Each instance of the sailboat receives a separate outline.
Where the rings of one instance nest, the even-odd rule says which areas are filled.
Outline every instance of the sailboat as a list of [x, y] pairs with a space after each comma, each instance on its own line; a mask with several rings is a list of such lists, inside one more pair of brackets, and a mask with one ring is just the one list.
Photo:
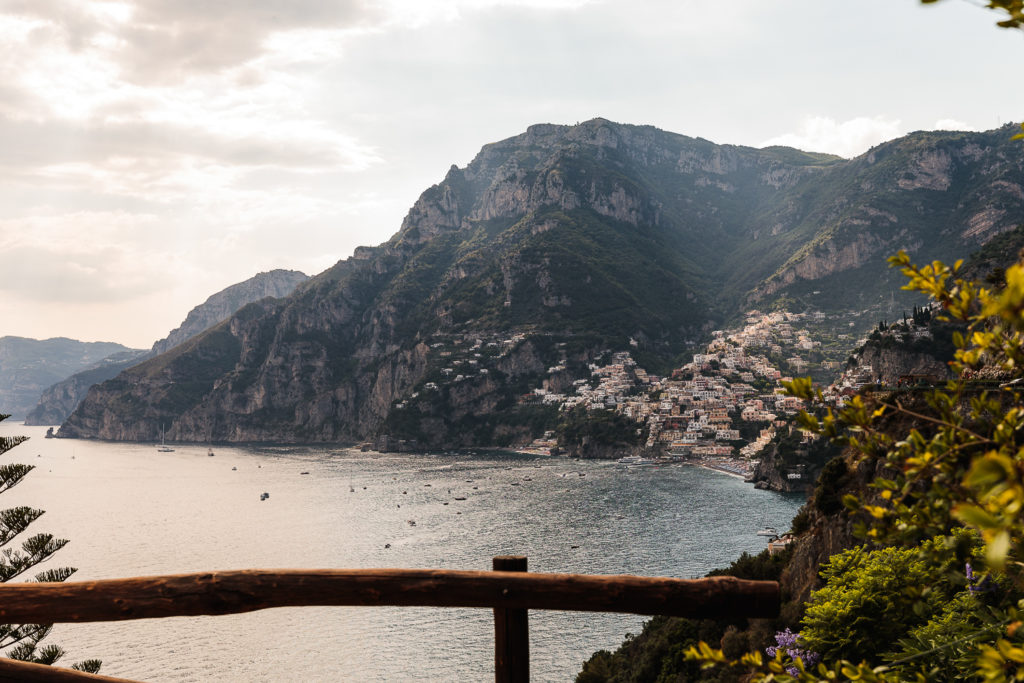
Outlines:
[[762, 523], [762, 529], [756, 532], [758, 536], [772, 537], [773, 538], [778, 537], [778, 533], [775, 527], [770, 526], [768, 520], [768, 507], [766, 505]]
[[174, 452], [174, 449], [166, 445], [164, 441], [164, 429], [162, 424], [161, 427], [161, 441], [160, 445], [157, 449], [158, 452]]

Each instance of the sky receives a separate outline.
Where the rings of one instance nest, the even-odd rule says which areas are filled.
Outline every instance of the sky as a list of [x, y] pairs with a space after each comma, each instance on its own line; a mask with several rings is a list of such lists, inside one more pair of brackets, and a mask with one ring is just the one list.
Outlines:
[[191, 308], [225, 287], [276, 267], [317, 274], [361, 246], [387, 241], [421, 192], [441, 180], [452, 163], [464, 167], [484, 144], [517, 135], [536, 122], [572, 124], [599, 116], [725, 143], [761, 146], [782, 144], [849, 157], [916, 129], [986, 130], [1024, 118], [1024, 88], [1019, 87], [1019, 67], [1024, 61], [1024, 32], [996, 28], [998, 17], [975, 0], [948, 0], [924, 6], [916, 0], [776, 0], [757, 2], [690, 0], [0, 0], [0, 334], [40, 338], [60, 336], [146, 348], [178, 325]]

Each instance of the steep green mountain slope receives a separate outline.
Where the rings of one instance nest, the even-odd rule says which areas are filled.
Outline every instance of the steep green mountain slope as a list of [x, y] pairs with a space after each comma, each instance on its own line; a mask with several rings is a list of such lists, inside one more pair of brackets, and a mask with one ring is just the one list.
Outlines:
[[[1024, 206], [1024, 162], [1010, 151], [1009, 133], [915, 133], [849, 161], [782, 148], [756, 149], [711, 143], [647, 127], [621, 125], [597, 119], [575, 126], [536, 125], [516, 137], [485, 146], [467, 168], [451, 168], [443, 181], [423, 193], [390, 241], [365, 248], [304, 284], [286, 300], [250, 306], [202, 336], [95, 388], [59, 432], [64, 436], [153, 440], [164, 423], [170, 439], [325, 441], [371, 438], [385, 432], [437, 447], [527, 439], [544, 423], [518, 397], [541, 383], [566, 382], [601, 351], [629, 348], [652, 366], [663, 367], [707, 330], [749, 308], [784, 304], [828, 310], [877, 309], [880, 316], [903, 306], [883, 257], [901, 247], [922, 258], [961, 254], [1014, 225]], [[432, 404], [427, 411], [401, 413], [413, 393]]]

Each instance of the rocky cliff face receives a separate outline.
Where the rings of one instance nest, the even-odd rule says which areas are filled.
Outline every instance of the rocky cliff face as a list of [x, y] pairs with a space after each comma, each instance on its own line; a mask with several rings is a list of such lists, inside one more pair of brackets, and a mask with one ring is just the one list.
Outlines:
[[[776, 215], [780, 231], [802, 236], [804, 243], [750, 292], [749, 301], [759, 301], [785, 291], [805, 295], [816, 289], [842, 303], [855, 303], [847, 290], [852, 282], [866, 283], [876, 279], [889, 289], [899, 276], [884, 270], [884, 258], [902, 247], [918, 262], [963, 257], [996, 236], [1020, 224], [1019, 211], [1024, 193], [1024, 158], [1006, 148], [1010, 127], [984, 133], [919, 132], [878, 146], [862, 156], [830, 168], [828, 172], [796, 188], [789, 205]], [[856, 293], [860, 303], [873, 299], [862, 291]]]
[[279, 269], [261, 273], [249, 279], [231, 286], [211, 296], [203, 303], [192, 309], [179, 327], [169, 333], [165, 338], [154, 343], [152, 350], [154, 355], [161, 354], [211, 327], [230, 316], [245, 305], [268, 297], [279, 298], [289, 295], [299, 285], [309, 279], [307, 275], [298, 271]]
[[152, 355], [149, 351], [126, 352], [114, 355], [104, 359], [93, 367], [76, 373], [65, 379], [50, 386], [42, 392], [37, 404], [25, 417], [25, 425], [60, 425], [74, 410], [85, 396], [91, 386], [115, 377], [124, 370]]
[[871, 375], [874, 382], [895, 387], [902, 377], [911, 376], [921, 376], [932, 377], [938, 380], [948, 379], [951, 375], [948, 365], [948, 360], [940, 360], [927, 353], [915, 352], [900, 348], [885, 348], [875, 345], [870, 345], [864, 349], [859, 358], [861, 363], [871, 367]]
[[259, 274], [209, 297], [204, 303], [192, 309], [183, 323], [165, 338], [155, 343], [150, 351], [116, 355], [104, 359], [94, 367], [75, 374], [47, 388], [40, 397], [38, 404], [25, 416], [25, 423], [31, 425], [60, 425], [67, 419], [86, 396], [91, 386], [110, 379], [140, 362], [164, 352], [206, 330], [233, 314], [245, 305], [269, 297], [285, 297], [309, 278], [299, 271], [275, 270]]
[[928, 323], [915, 324], [911, 321], [889, 325], [886, 329], [874, 331], [863, 346], [852, 355], [853, 365], [849, 372], [867, 375], [871, 382], [891, 387], [920, 382], [937, 383], [953, 377], [948, 364], [953, 360], [955, 349], [952, 339], [954, 333], [962, 330], [957, 326], [931, 319]]
[[[628, 349], [631, 338], [645, 354], [669, 359], [720, 317], [734, 314], [743, 301], [811, 294], [840, 308], [888, 293], [881, 253], [902, 245], [925, 254], [952, 256], [966, 243], [962, 230], [986, 203], [998, 198], [1007, 215], [1024, 208], [1012, 187], [1024, 183], [1020, 156], [1006, 154], [999, 134], [916, 134], [849, 161], [782, 148], [756, 149], [722, 145], [641, 126], [624, 126], [598, 118], [576, 126], [538, 125], [513, 138], [485, 146], [466, 168], [451, 167], [443, 181], [423, 192], [392, 239], [377, 247], [363, 247], [280, 302], [247, 306], [220, 325], [97, 388], [63, 426], [60, 435], [152, 440], [163, 422], [171, 439], [328, 441], [369, 438], [382, 433], [419, 438], [436, 447], [529, 436], [540, 418], [521, 396], [547, 379], [547, 367], [605, 349]], [[459, 356], [458, 344], [475, 340], [497, 345], [501, 353]], [[505, 346], [513, 338], [527, 339], [539, 356], [529, 363], [525, 344]], [[1002, 230], [1002, 218], [990, 218], [988, 232]]]

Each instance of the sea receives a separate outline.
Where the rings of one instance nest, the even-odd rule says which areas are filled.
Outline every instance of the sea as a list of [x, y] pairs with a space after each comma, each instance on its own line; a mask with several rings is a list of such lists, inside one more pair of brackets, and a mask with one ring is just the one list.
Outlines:
[[[0, 499], [0, 508], [27, 505], [47, 510], [29, 529], [71, 540], [45, 567], [76, 566], [74, 581], [235, 569], [406, 568], [489, 570], [494, 555], [526, 555], [530, 571], [696, 578], [766, 544], [756, 532], [767, 524], [785, 530], [804, 498], [759, 490], [733, 476], [688, 465], [628, 468], [615, 463], [482, 450], [442, 454], [385, 454], [325, 446], [174, 445], [174, 452], [158, 452], [156, 445], [44, 438], [45, 428], [0, 422], [0, 436], [27, 435], [30, 440], [5, 454], [0, 461], [33, 464], [36, 469]], [[58, 624], [47, 641], [67, 650], [62, 666], [91, 657], [103, 660], [102, 674], [146, 681], [493, 681], [493, 615], [486, 609], [381, 607], [296, 607], [214, 617], [186, 617], [86, 624]], [[628, 634], [639, 634], [646, 616], [533, 610], [529, 615], [531, 681], [572, 681], [592, 652], [617, 648]]]

